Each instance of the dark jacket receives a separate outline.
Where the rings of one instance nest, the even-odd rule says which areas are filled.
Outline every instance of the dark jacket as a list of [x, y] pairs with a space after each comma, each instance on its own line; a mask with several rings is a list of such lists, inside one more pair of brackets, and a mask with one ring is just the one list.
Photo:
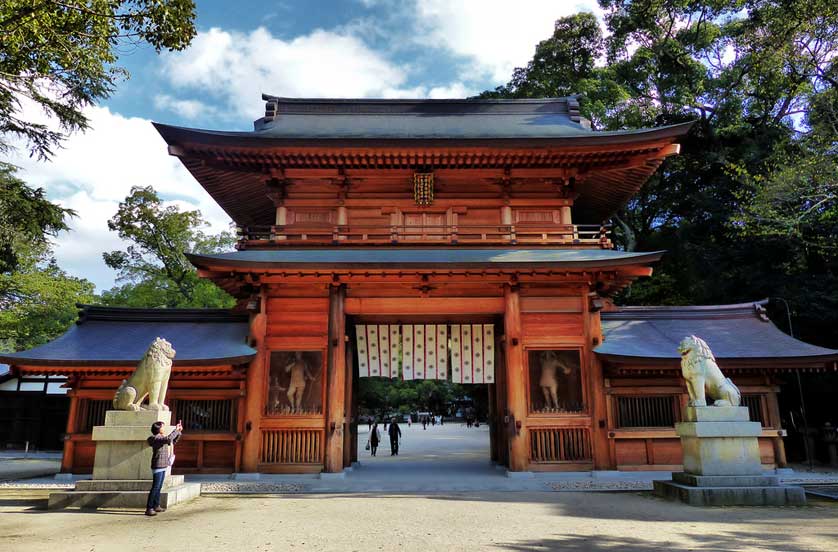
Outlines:
[[398, 423], [391, 423], [389, 427], [388, 431], [391, 441], [396, 439], [401, 436], [401, 431]]
[[160, 434], [150, 436], [147, 440], [148, 444], [152, 447], [151, 468], [153, 470], [169, 467], [169, 446], [177, 442], [181, 436], [181, 432], [175, 429], [168, 436]]
[[379, 440], [379, 435], [378, 424], [375, 424], [371, 430], [369, 439], [371, 444], [374, 446], [378, 446]]

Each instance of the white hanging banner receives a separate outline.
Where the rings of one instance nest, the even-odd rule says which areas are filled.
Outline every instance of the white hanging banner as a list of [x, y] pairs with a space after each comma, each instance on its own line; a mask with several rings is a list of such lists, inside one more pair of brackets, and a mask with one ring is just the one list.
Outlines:
[[446, 379], [448, 370], [447, 339], [447, 325], [421, 324], [402, 326], [402, 376], [404, 380], [420, 379]]
[[[359, 377], [386, 377], [391, 378], [398, 376], [398, 358], [395, 353], [398, 348], [398, 326], [380, 325], [356, 325], [356, 338], [359, 373]], [[395, 328], [396, 342], [393, 341], [393, 328]]]
[[436, 340], [437, 350], [436, 354], [437, 366], [437, 379], [446, 380], [448, 371], [448, 336], [447, 325], [441, 324], [436, 326]]
[[414, 325], [402, 325], [402, 378], [405, 380], [410, 380], [414, 379], [413, 339]]
[[489, 324], [475, 324], [471, 325], [451, 325], [451, 344], [452, 348], [451, 357], [452, 379], [454, 383], [466, 384], [471, 383], [479, 384], [486, 383], [494, 383], [495, 376], [494, 326]]
[[398, 325], [390, 325], [389, 328], [390, 335], [389, 344], [389, 363], [390, 371], [389, 378], [399, 378], [400, 349], [401, 341], [400, 329]]

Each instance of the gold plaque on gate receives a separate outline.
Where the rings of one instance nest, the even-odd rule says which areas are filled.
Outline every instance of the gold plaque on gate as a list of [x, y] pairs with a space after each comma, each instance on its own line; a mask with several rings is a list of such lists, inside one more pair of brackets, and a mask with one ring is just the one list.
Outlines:
[[434, 195], [434, 177], [433, 173], [414, 173], [414, 199], [417, 205], [422, 206], [428, 206], [433, 203]]

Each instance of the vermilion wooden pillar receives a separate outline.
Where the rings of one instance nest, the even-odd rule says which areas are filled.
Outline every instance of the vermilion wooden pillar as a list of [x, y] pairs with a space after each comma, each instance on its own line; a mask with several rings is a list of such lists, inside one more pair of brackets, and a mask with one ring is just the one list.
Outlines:
[[345, 330], [345, 289], [344, 285], [330, 286], [329, 301], [329, 345], [326, 432], [327, 440], [325, 466], [325, 471], [333, 473], [342, 472], [344, 463], [343, 450], [344, 446], [346, 385]]
[[527, 435], [526, 420], [527, 415], [523, 345], [521, 327], [520, 304], [520, 298], [517, 286], [506, 285], [504, 289], [505, 303], [504, 321], [506, 344], [505, 348], [506, 368], [507, 413], [510, 417], [509, 421], [510, 425], [507, 432], [509, 445], [509, 462], [508, 467], [510, 471], [526, 471], [528, 467]]
[[353, 392], [354, 388], [353, 381], [353, 359], [348, 344], [345, 339], [340, 339], [344, 348], [345, 380], [345, 402], [344, 406], [345, 412], [344, 442], [343, 461], [344, 467], [350, 467], [353, 461], [353, 445], [357, 445], [356, 424], [355, 418]]
[[249, 335], [252, 346], [258, 351], [248, 367], [246, 377], [246, 399], [244, 433], [242, 452], [241, 471], [246, 472], [256, 472], [258, 468], [261, 440], [261, 420], [264, 410], [264, 403], [269, 360], [265, 340], [267, 321], [267, 291], [263, 286], [260, 298], [260, 311], [251, 318]]
[[585, 335], [587, 342], [584, 353], [587, 357], [587, 363], [589, 368], [590, 394], [590, 400], [592, 417], [591, 428], [594, 468], [599, 470], [616, 469], [611, 463], [609, 448], [607, 421], [607, 409], [604, 376], [602, 364], [598, 357], [593, 353], [593, 349], [601, 343], [603, 338], [599, 311], [590, 311], [590, 302], [587, 297], [583, 296], [584, 311], [582, 315], [586, 317], [585, 330]]
[[[72, 389], [67, 393], [70, 397], [70, 402], [68, 418], [66, 426], [66, 434], [61, 464], [61, 473], [72, 473], [73, 468], [74, 446], [74, 442], [71, 437], [76, 430], [78, 415], [79, 402], [76, 389]], [[74, 385], [79, 385], [78, 380]]]

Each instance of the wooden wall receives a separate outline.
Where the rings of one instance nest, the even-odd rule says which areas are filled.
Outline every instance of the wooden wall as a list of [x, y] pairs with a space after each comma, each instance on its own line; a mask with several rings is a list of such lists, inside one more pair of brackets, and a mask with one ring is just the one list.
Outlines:
[[[272, 285], [263, 287], [262, 315], [265, 321], [264, 325], [255, 325], [255, 334], [263, 327], [264, 334], [252, 336], [257, 342], [258, 356], [249, 366], [248, 408], [250, 427], [246, 437], [252, 444], [246, 448], [245, 470], [267, 473], [297, 473], [320, 472], [325, 462], [326, 438], [325, 428], [327, 379], [325, 373], [328, 350], [329, 308], [328, 288], [321, 286]], [[268, 388], [268, 374], [270, 367], [270, 354], [276, 351], [321, 351], [324, 364], [319, 369], [324, 371], [319, 392], [321, 397], [322, 413], [301, 415], [289, 414], [269, 415], [265, 410]]]
[[[223, 368], [230, 374], [198, 377], [179, 375], [177, 367], [169, 383], [167, 403], [175, 409], [174, 415], [184, 419], [186, 413], [177, 411], [177, 404], [187, 407], [191, 401], [202, 407], [215, 403], [207, 401], [224, 402], [225, 412], [229, 413], [232, 426], [225, 430], [204, 430], [197, 426], [191, 429], [187, 427], [177, 449], [174, 473], [232, 473], [239, 470], [241, 462], [243, 422], [245, 403], [244, 379], [228, 366]], [[110, 403], [117, 388], [122, 381], [121, 377], [87, 375], [80, 378], [69, 394], [71, 398], [70, 412], [65, 438], [62, 471], [68, 473], [92, 473], [95, 445], [91, 437], [91, 426], [103, 423], [105, 410], [110, 409]]]
[[[680, 377], [673, 374], [669, 376], [625, 376], [606, 378], [605, 383], [605, 395], [607, 403], [608, 451], [608, 468], [630, 471], [637, 470], [682, 470], [682, 453], [680, 441], [674, 431], [674, 422], [680, 421], [681, 413], [688, 400], [688, 395]], [[760, 421], [764, 427], [759, 442], [762, 462], [765, 468], [785, 467], [786, 463], [782, 438], [786, 433], [781, 429], [777, 399], [778, 388], [767, 376], [732, 374], [743, 396], [743, 405], [749, 406], [752, 421]]]

